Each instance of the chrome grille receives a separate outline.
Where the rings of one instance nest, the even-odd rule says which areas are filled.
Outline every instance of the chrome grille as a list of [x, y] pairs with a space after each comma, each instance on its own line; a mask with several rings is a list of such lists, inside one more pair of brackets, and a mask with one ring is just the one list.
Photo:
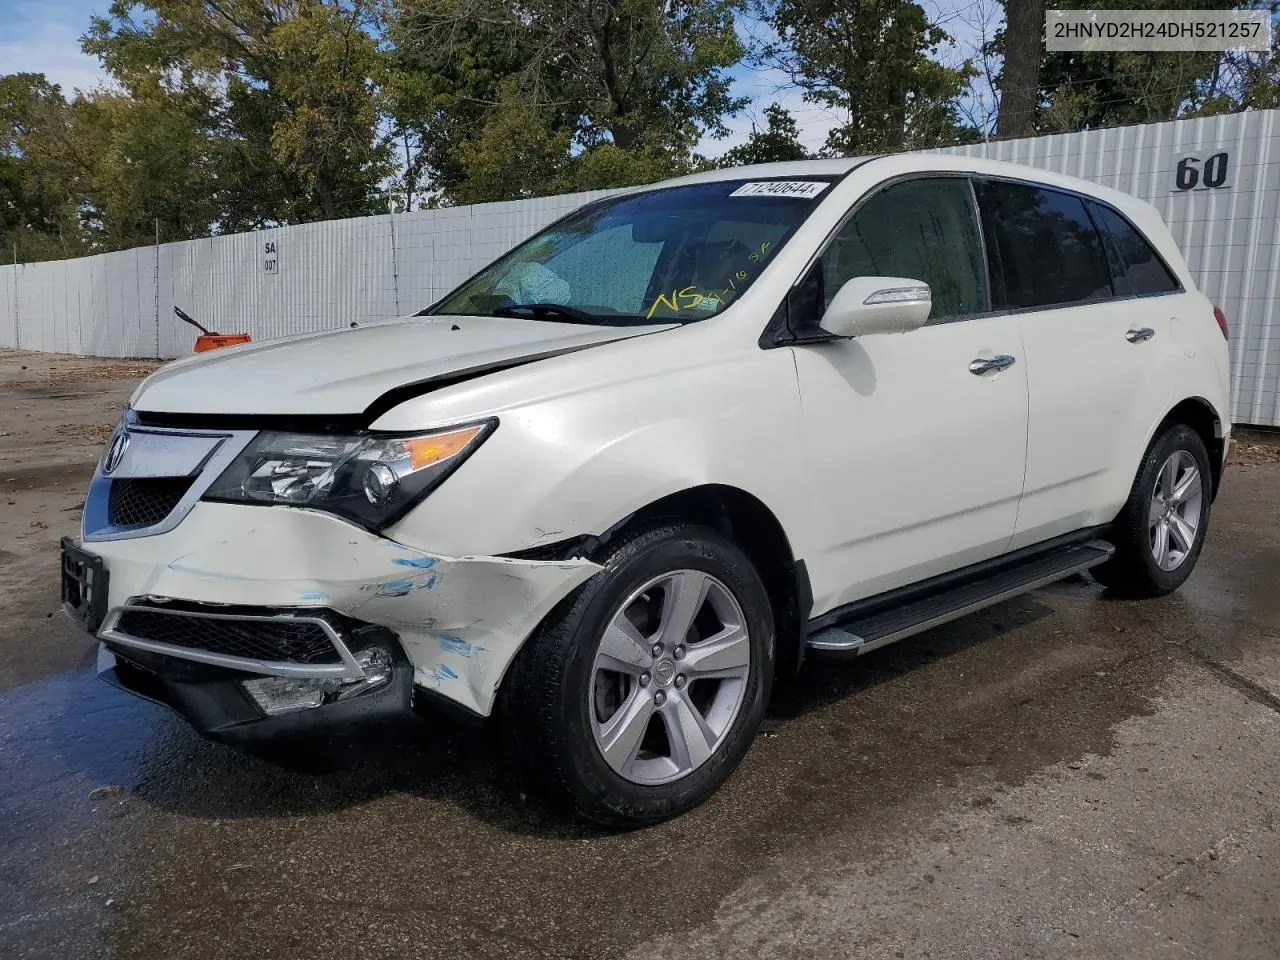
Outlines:
[[194, 478], [188, 477], [171, 478], [124, 478], [112, 480], [108, 494], [108, 520], [114, 527], [145, 527], [160, 523], [172, 512], [192, 485]]
[[114, 632], [138, 639], [233, 657], [270, 662], [307, 664], [340, 663], [341, 657], [322, 625], [309, 621], [294, 621], [287, 617], [250, 620], [228, 616], [212, 617], [130, 607], [122, 612], [113, 628]]
[[127, 437], [113, 454], [110, 449], [94, 473], [85, 502], [82, 523], [83, 540], [89, 542], [136, 538], [166, 533], [182, 521], [212, 483], [253, 438], [254, 430], [211, 430], [152, 427], [139, 424], [137, 415], [128, 410], [119, 437]]

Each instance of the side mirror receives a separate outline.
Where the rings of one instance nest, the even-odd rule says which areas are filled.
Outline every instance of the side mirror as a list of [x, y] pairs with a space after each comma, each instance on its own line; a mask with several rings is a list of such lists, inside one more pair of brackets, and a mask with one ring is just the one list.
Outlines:
[[848, 337], [886, 333], [904, 333], [918, 328], [926, 323], [931, 310], [931, 292], [928, 284], [915, 279], [895, 277], [854, 277], [842, 285], [824, 313], [819, 325], [825, 331], [840, 337]]

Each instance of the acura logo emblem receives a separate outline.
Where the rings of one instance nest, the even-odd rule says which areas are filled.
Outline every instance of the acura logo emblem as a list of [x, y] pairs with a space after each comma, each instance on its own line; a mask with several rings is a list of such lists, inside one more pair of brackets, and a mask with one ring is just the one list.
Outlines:
[[118, 468], [128, 448], [131, 439], [127, 432], [120, 431], [112, 441], [103, 462], [103, 474], [110, 474]]

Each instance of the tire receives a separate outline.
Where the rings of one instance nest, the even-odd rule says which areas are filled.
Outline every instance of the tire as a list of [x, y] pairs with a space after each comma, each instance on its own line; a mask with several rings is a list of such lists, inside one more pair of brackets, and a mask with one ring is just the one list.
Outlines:
[[[554, 802], [567, 803], [585, 818], [611, 828], [641, 827], [675, 817], [701, 804], [730, 776], [748, 750], [764, 715], [774, 666], [773, 618], [766, 590], [751, 561], [739, 547], [713, 529], [663, 521], [610, 541], [600, 561], [604, 569], [562, 601], [520, 650], [505, 680], [500, 701], [500, 721], [527, 780]], [[679, 610], [696, 608], [691, 631], [678, 636]], [[686, 594], [704, 598], [681, 607], [675, 602]], [[679, 730], [694, 730], [695, 736], [671, 739]], [[655, 643], [664, 644], [655, 658]]]
[[[1172, 424], [1156, 435], [1145, 453], [1126, 504], [1114, 521], [1109, 537], [1117, 550], [1111, 559], [1093, 570], [1094, 578], [1120, 595], [1136, 597], [1158, 597], [1174, 591], [1191, 575], [1203, 545], [1209, 521], [1212, 475], [1207, 452], [1199, 434], [1186, 424]], [[1180, 482], [1188, 485], [1181, 500], [1166, 504], [1171, 465], [1175, 494]], [[1166, 551], [1163, 562], [1156, 556], [1163, 541]], [[1195, 478], [1189, 473], [1194, 466]]]

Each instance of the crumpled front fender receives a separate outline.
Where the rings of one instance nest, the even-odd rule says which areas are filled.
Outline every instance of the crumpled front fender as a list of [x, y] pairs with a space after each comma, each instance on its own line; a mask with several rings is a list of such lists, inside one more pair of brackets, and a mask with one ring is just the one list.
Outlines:
[[474, 556], [450, 557], [434, 555], [370, 533], [330, 515], [308, 510], [201, 502], [176, 529], [159, 536], [82, 544], [85, 550], [103, 557], [109, 576], [109, 609], [141, 596], [251, 606], [330, 609], [395, 631], [414, 669], [414, 685], [434, 690], [482, 716], [490, 714], [501, 679], [525, 639], [559, 601], [602, 568], [584, 558], [550, 562]]

